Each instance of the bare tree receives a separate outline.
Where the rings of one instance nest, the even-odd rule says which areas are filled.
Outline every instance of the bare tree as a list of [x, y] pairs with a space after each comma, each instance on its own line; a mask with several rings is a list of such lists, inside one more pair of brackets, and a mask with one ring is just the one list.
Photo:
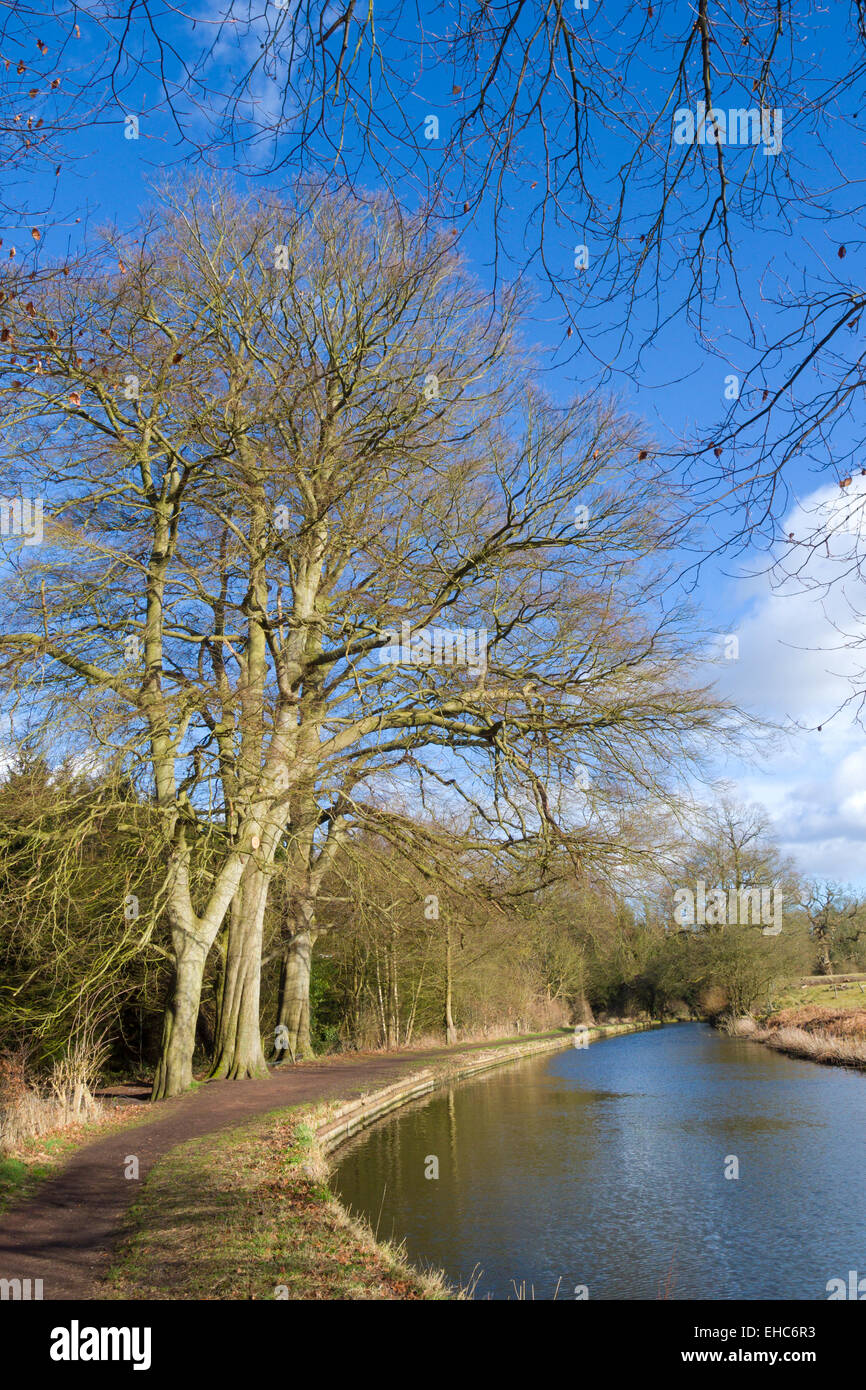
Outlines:
[[838, 884], [829, 881], [810, 880], [804, 887], [800, 905], [807, 918], [810, 936], [818, 953], [818, 969], [821, 974], [833, 974], [833, 956], [844, 932], [849, 945], [863, 934], [862, 920], [862, 905]]
[[[167, 855], [166, 897], [176, 971], [155, 1095], [170, 1094], [188, 1084], [204, 962], [231, 903], [217, 1070], [226, 1075], [254, 1074], [262, 1068], [257, 989], [263, 915], [277, 848], [294, 815], [295, 843], [304, 845], [313, 793], [330, 792], [340, 824], [339, 793], [399, 762], [425, 794], [446, 783], [506, 836], [544, 830], [579, 858], [612, 834], [609, 823], [565, 833], [559, 804], [581, 765], [594, 777], [598, 798], [664, 794], [707, 734], [724, 726], [724, 705], [687, 682], [697, 656], [687, 613], [665, 607], [660, 579], [678, 499], [660, 484], [638, 429], [608, 406], [580, 400], [563, 412], [530, 387], [510, 342], [510, 315], [495, 314], [462, 273], [450, 243], [383, 202], [370, 212], [320, 194], [264, 208], [196, 191], [163, 209], [167, 231], [107, 242], [102, 265], [35, 301], [15, 295], [2, 372], [8, 477], [48, 504], [45, 545], [20, 545], [16, 582], [8, 590], [1, 642], [9, 671], [79, 705], [82, 690], [95, 692], [103, 738], [127, 739], [128, 757], [149, 767]], [[442, 747], [467, 763], [460, 785], [441, 760]], [[295, 909], [310, 927], [309, 892], [294, 884]]]

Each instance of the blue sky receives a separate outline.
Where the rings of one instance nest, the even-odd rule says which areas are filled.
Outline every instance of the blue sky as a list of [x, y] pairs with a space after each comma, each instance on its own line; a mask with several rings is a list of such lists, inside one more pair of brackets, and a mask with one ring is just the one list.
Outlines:
[[[849, 63], [848, 7], [801, 5], [794, 76], [784, 111], [784, 155], [797, 179], [817, 191], [813, 218], [807, 198], [795, 210], [764, 203], [757, 219], [741, 218], [735, 227], [739, 282], [720, 266], [711, 270], [703, 335], [678, 312], [634, 367], [634, 348], [651, 327], [655, 292], [670, 313], [686, 292], [691, 241], [673, 225], [661, 251], [661, 277], [637, 307], [629, 336], [615, 330], [624, 304], [593, 305], [574, 267], [574, 245], [586, 242], [593, 270], [611, 252], [585, 218], [577, 191], [549, 222], [543, 275], [539, 257], [530, 258], [526, 281], [534, 297], [524, 334], [539, 347], [547, 388], [558, 399], [601, 386], [647, 422], [648, 437], [673, 457], [683, 437], [713, 439], [730, 405], [724, 394], [730, 372], [744, 380], [756, 359], [737, 300], [738, 289], [758, 311], [765, 333], [784, 320], [774, 302], [805, 275], [839, 290], [862, 283], [862, 234], [859, 212], [863, 138], [855, 122], [860, 93], [845, 90], [818, 122], [811, 101]], [[859, 664], [839, 633], [865, 636], [856, 578], [832, 584], [859, 543], [860, 522], [842, 518], [842, 533], [811, 563], [804, 581], [771, 584], [767, 564], [793, 554], [782, 535], [807, 536], [822, 517], [839, 519], [836, 459], [860, 442], [863, 427], [851, 416], [830, 446], [811, 445], [785, 471], [791, 495], [781, 510], [774, 549], [708, 559], [693, 582], [707, 630], [738, 635], [739, 657], [714, 667], [720, 686], [756, 713], [789, 729], [760, 762], [719, 764], [714, 770], [744, 799], [762, 802], [772, 814], [782, 846], [803, 870], [866, 887], [866, 744], [850, 707], [831, 717], [848, 696]], [[167, 168], [188, 168], [192, 148], [179, 140], [154, 80], [140, 73], [129, 82], [115, 112], [77, 135], [59, 175], [20, 189], [20, 205], [52, 209], [3, 230], [4, 248], [51, 259], [79, 246], [89, 228], [107, 221], [128, 222], [152, 197], [148, 184]], [[498, 264], [489, 197], [465, 215], [455, 203], [464, 254], [482, 283], [525, 264], [539, 226], [535, 216], [543, 143], [530, 129], [523, 139], [514, 172], [505, 183]], [[418, 65], [418, 12], [407, 9], [392, 50], [395, 65], [413, 81], [407, 119], [417, 129], [416, 167], [437, 161], [463, 101], [446, 69]], [[664, 49], [691, 24], [693, 9], [679, 1], [663, 6], [648, 41], [639, 100], [647, 112], [660, 113], [670, 90]], [[220, 91], [258, 55], [266, 21], [246, 24], [247, 5], [236, 5], [237, 25], [223, 29], [207, 74]], [[215, 36], [214, 6], [192, 8], [197, 24], [157, 6], [179, 55], [192, 57]], [[593, 17], [591, 0], [585, 20], [617, 70], [615, 43], [636, 41], [647, 23], [645, 6], [607, 4], [604, 14], [621, 16], [619, 41]], [[596, 189], [617, 193], [613, 178], [626, 146], [614, 120], [598, 141], [591, 166]], [[628, 190], [631, 238], [649, 225], [656, 200], [652, 162]], [[286, 86], [278, 66], [255, 83], [258, 115], [279, 110]], [[759, 149], [728, 149], [732, 170], [742, 179], [761, 178], [772, 160]], [[68, 53], [84, 75], [107, 36], [86, 23]], [[749, 106], [749, 82], [735, 78], [718, 88], [721, 108]], [[788, 364], [783, 356], [765, 362], [752, 387], [777, 383]], [[705, 537], [724, 542], [734, 531], [734, 518], [712, 513]], [[153, 53], [142, 11], [137, 11], [129, 43]], [[431, 32], [452, 22], [450, 6], [435, 6], [423, 16]], [[684, 193], [684, 210], [699, 210], [707, 192], [697, 180]], [[856, 478], [845, 496], [851, 512], [866, 498], [865, 479]], [[424, 141], [425, 117], [440, 119], [440, 141]], [[286, 185], [293, 171], [288, 168], [261, 181], [272, 190]], [[383, 96], [377, 115], [383, 128], [399, 125]], [[140, 139], [125, 139], [127, 113], [140, 116]], [[659, 148], [670, 135], [672, 108], [653, 137]], [[374, 188], [377, 171], [361, 160], [359, 176]], [[170, 81], [185, 81], [176, 59], [168, 59]], [[35, 221], [46, 233], [35, 248], [29, 228]], [[60, 32], [45, 26], [44, 41], [59, 46]], [[419, 183], [406, 180], [405, 200], [414, 201]], [[207, 121], [192, 116], [190, 130], [206, 133]], [[695, 482], [696, 511], [707, 496]], [[273, 8], [263, 0], [259, 9], [273, 22]], [[225, 150], [221, 167], [233, 169], [232, 155]], [[834, 216], [818, 215], [825, 202]]]

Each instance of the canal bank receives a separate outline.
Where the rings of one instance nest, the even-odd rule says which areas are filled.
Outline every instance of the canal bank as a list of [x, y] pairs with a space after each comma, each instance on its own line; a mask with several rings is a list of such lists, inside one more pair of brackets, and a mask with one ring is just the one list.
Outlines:
[[[388, 1085], [358, 1095], [274, 1111], [220, 1135], [209, 1135], [177, 1146], [155, 1166], [128, 1217], [107, 1282], [96, 1297], [117, 1299], [442, 1299], [458, 1294], [439, 1275], [423, 1273], [410, 1264], [397, 1244], [377, 1238], [375, 1223], [348, 1214], [329, 1186], [328, 1156], [375, 1121], [459, 1082], [505, 1070], [511, 1065], [575, 1048], [574, 1030], [559, 1030], [554, 1034], [434, 1056]], [[586, 1044], [662, 1025], [630, 1022], [589, 1028]]]
[[719, 1025], [733, 1036], [748, 1038], [790, 1056], [827, 1065], [866, 1070], [866, 974], [849, 973], [832, 975], [805, 977], [784, 989], [772, 1007], [758, 1016], [748, 1015], [726, 1020]]
[[840, 1066], [866, 1072], [866, 1012], [861, 1010], [854, 1015], [829, 1010], [813, 1012], [811, 1018], [806, 1010], [791, 1010], [770, 1017], [760, 1022], [747, 1016], [731, 1020], [724, 1028], [731, 1036], [745, 1038], [790, 1056], [829, 1066]]
[[555, 1035], [483, 1052], [469, 1060], [462, 1056], [451, 1061], [447, 1059], [438, 1066], [427, 1067], [390, 1086], [339, 1107], [335, 1113], [327, 1115], [315, 1130], [316, 1143], [322, 1155], [330, 1155], [342, 1144], [394, 1110], [421, 1098], [435, 1090], [527, 1058], [576, 1046], [587, 1046], [605, 1038], [665, 1026], [659, 1022], [624, 1022], [563, 1029]]

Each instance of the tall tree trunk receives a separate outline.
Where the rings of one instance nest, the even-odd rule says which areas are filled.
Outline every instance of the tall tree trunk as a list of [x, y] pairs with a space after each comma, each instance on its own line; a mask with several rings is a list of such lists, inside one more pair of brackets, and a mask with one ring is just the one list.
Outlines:
[[833, 968], [830, 950], [830, 938], [828, 929], [824, 928], [819, 933], [819, 944], [820, 956], [818, 973], [828, 975], [832, 973]]
[[353, 969], [350, 1012], [351, 1042], [353, 1046], [357, 1046], [360, 1034], [362, 1014], [362, 998], [365, 985], [366, 959], [363, 963], [359, 962], [357, 944], [353, 948]]
[[189, 886], [189, 853], [181, 835], [173, 853], [169, 883], [169, 916], [175, 965], [173, 981], [164, 1017], [160, 1059], [155, 1074], [152, 1098], [158, 1100], [182, 1093], [193, 1083], [192, 1064], [206, 959], [234, 897], [238, 893], [245, 861], [241, 854], [234, 854], [218, 874], [205, 913], [198, 917], [192, 907]]
[[223, 980], [217, 1025], [216, 1052], [211, 1078], [240, 1079], [250, 1077], [266, 1077], [268, 1073], [261, 1040], [260, 1001], [260, 983], [263, 925], [270, 875], [250, 863], [231, 906]]
[[314, 1056], [310, 1036], [310, 984], [313, 946], [319, 934], [313, 925], [312, 904], [304, 903], [296, 913], [296, 928], [283, 948], [278, 1003], [278, 1024], [284, 1024], [288, 1032], [290, 1057], [294, 1060], [310, 1058]]
[[450, 924], [446, 928], [446, 960], [445, 983], [444, 1017], [446, 1040], [446, 1045], [452, 1045], [456, 1043], [457, 1037], [452, 1015], [452, 953]]
[[207, 951], [205, 945], [193, 935], [179, 928], [173, 928], [172, 935], [175, 958], [174, 978], [164, 1015], [161, 1053], [153, 1083], [152, 1100], [158, 1100], [181, 1093], [190, 1087], [193, 1080], [192, 1065], [204, 970]]
[[396, 932], [392, 926], [392, 935], [388, 957], [389, 986], [388, 993], [388, 1048], [398, 1048], [400, 1041], [399, 1033], [400, 1029], [399, 1020], [399, 994], [397, 970], [397, 936]]
[[383, 1046], [387, 1046], [387, 1021], [384, 995], [382, 990], [380, 961], [378, 943], [375, 946], [376, 990], [376, 999], [379, 1009], [378, 1022], [379, 1020], [381, 1042]]
[[[315, 924], [316, 901], [322, 880], [346, 834], [345, 813], [331, 814], [324, 844], [316, 846], [316, 831], [320, 817], [313, 781], [299, 788], [293, 804], [289, 829], [284, 882], [288, 889], [288, 906], [284, 921], [277, 1024], [285, 1026], [288, 1036], [288, 1051], [293, 1060], [312, 1057], [310, 1003], [310, 990], [313, 947], [319, 936], [329, 929]], [[300, 755], [312, 758], [319, 745], [318, 725], [311, 721], [299, 743]], [[311, 699], [310, 710], [315, 707], [316, 696]]]

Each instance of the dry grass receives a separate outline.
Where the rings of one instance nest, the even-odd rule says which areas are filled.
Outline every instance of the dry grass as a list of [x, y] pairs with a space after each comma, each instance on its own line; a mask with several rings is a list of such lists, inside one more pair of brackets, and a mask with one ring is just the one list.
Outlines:
[[726, 1018], [721, 1021], [720, 1026], [723, 1031], [734, 1037], [746, 1037], [753, 1038], [759, 1030], [755, 1019], [750, 1016], [743, 1016], [736, 1018]]
[[866, 1010], [857, 1009], [847, 1010], [809, 1006], [801, 1008], [785, 1009], [762, 1020], [761, 1024], [749, 1017], [732, 1020], [727, 1029], [734, 1036], [747, 1037], [789, 1055], [831, 1065], [840, 1065], [866, 1069]]
[[866, 1037], [843, 1037], [815, 1030], [811, 1031], [793, 1027], [780, 1027], [767, 1030], [766, 1037], [762, 1039], [768, 1046], [788, 1054], [827, 1064], [844, 1065], [866, 1069]]
[[809, 1033], [820, 1033], [836, 1037], [866, 1040], [866, 1010], [855, 1006], [844, 1008], [831, 1008], [812, 1005], [783, 1009], [766, 1018], [766, 1026], [773, 1030], [797, 1029]]
[[32, 1140], [99, 1119], [106, 1108], [94, 1096], [102, 1061], [100, 1049], [80, 1043], [54, 1064], [45, 1080], [37, 1081], [28, 1076], [26, 1053], [20, 1051], [0, 1056], [0, 1154], [17, 1153]]

